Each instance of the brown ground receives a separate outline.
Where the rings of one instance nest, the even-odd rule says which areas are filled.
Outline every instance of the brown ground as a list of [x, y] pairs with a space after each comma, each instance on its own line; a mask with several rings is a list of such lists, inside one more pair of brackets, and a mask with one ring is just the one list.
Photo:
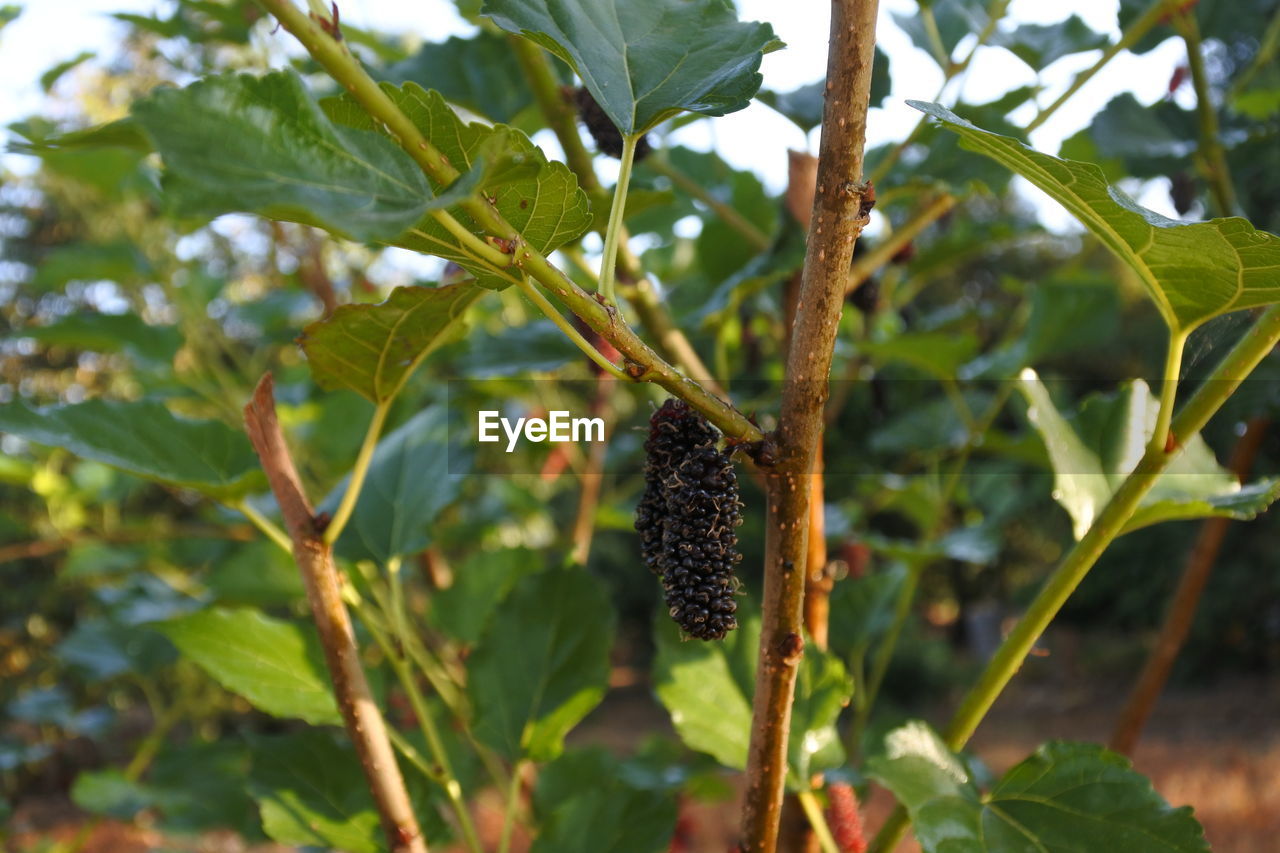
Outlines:
[[[1211, 690], [1171, 691], [1163, 697], [1134, 756], [1137, 769], [1151, 777], [1157, 790], [1173, 805], [1192, 804], [1216, 853], [1275, 853], [1280, 850], [1280, 681], [1256, 679], [1224, 683]], [[1016, 679], [974, 738], [973, 748], [998, 773], [1024, 758], [1044, 739], [1105, 741], [1125, 692], [1102, 684], [1074, 687], [1020, 684]], [[574, 734], [575, 743], [600, 743], [626, 752], [651, 732], [669, 730], [665, 713], [641, 687], [618, 690]], [[153, 832], [106, 820], [94, 826], [82, 853], [140, 853], [158, 848], [195, 853], [242, 853], [251, 849], [233, 837], [213, 834], [197, 840], [162, 839]], [[47, 799], [24, 804], [9, 826], [16, 832], [5, 843], [7, 851], [36, 851], [49, 841], [67, 841], [85, 826], [84, 819], [65, 800]], [[690, 806], [682, 817], [682, 828], [689, 833], [685, 853], [722, 853], [730, 848], [737, 816], [737, 802]], [[882, 790], [866, 805], [864, 821], [872, 831], [884, 820], [892, 802]], [[492, 803], [479, 810], [482, 835], [497, 835]], [[253, 853], [282, 853], [284, 848], [263, 845], [252, 849]], [[528, 847], [519, 838], [512, 853]], [[901, 852], [919, 849], [912, 844], [900, 847]]]

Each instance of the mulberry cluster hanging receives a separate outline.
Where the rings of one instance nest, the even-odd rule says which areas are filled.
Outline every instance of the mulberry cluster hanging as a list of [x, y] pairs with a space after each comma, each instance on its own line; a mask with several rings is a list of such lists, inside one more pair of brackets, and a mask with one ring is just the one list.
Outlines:
[[718, 432], [700, 415], [681, 400], [669, 399], [652, 415], [646, 449], [645, 490], [637, 507], [635, 526], [640, 535], [643, 560], [650, 570], [661, 576], [670, 615], [690, 636], [706, 640], [719, 639], [737, 626], [734, 569], [741, 556], [737, 550], [736, 528], [741, 522], [741, 506], [735, 470], [727, 454], [717, 448]]
[[[573, 89], [573, 100], [581, 120], [595, 142], [600, 152], [617, 159], [622, 156], [623, 144], [622, 134], [605, 111], [586, 88]], [[646, 134], [639, 139], [633, 156], [636, 163], [642, 161], [653, 150]]]

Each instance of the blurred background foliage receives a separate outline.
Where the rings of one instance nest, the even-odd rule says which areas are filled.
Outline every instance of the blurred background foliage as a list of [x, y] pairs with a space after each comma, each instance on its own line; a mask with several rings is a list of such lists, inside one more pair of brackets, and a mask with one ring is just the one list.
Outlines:
[[[1053, 470], [1008, 380], [1033, 365], [1065, 408], [1136, 376], [1158, 376], [1166, 331], [1127, 272], [1081, 232], [1048, 232], [1002, 167], [964, 151], [942, 130], [925, 126], [907, 143], [869, 151], [879, 201], [864, 256], [944, 192], [958, 201], [855, 291], [842, 321], [826, 450], [826, 534], [840, 573], [832, 603], [832, 648], [843, 657], [864, 655], [907, 565], [921, 569], [920, 594], [886, 679], [876, 731], [955, 692], [1071, 541], [1070, 518], [1052, 500]], [[11, 128], [31, 168], [5, 176], [0, 199], [0, 404], [157, 400], [179, 415], [241, 425], [241, 408], [260, 375], [272, 370], [286, 428], [313, 495], [328, 494], [349, 471], [372, 408], [354, 393], [319, 391], [295, 342], [303, 326], [344, 303], [378, 303], [397, 285], [436, 281], [451, 272], [398, 251], [334, 241], [312, 229], [239, 215], [195, 223], [167, 216], [154, 158], [136, 150], [118, 121], [144, 92], [222, 69], [265, 70], [267, 22], [250, 1], [179, 0], [155, 17], [120, 15], [127, 32], [114, 56], [53, 67], [44, 78], [59, 120], [34, 115]], [[154, 626], [178, 615], [214, 607], [250, 607], [304, 626], [307, 612], [295, 568], [228, 504], [6, 435], [0, 442], [0, 766], [4, 812], [42, 794], [67, 790], [88, 811], [128, 818], [147, 808], [167, 831], [227, 828], [261, 839], [260, 817], [242, 784], [254, 735], [296, 731], [219, 686]], [[667, 145], [659, 128], [651, 163], [638, 165], [628, 226], [677, 323], [748, 410], [769, 424], [781, 369], [786, 285], [803, 257], [802, 237], [785, 200], [711, 153]], [[467, 463], [466, 434], [456, 423], [449, 436], [405, 458], [416, 475], [439, 486], [405, 563], [411, 607], [436, 641], [464, 650], [522, 573], [561, 562], [572, 546], [586, 457], [572, 448], [526, 445], [499, 469], [453, 478]], [[395, 408], [388, 433], [447, 395], [530, 414], [554, 407], [612, 413], [619, 422], [642, 423], [656, 397], [649, 388], [599, 390], [591, 365], [514, 291], [488, 295], [469, 311], [467, 332], [436, 353]], [[1213, 98], [1240, 211], [1262, 229], [1280, 230], [1280, 77], [1276, 75], [1277, 3], [1200, 2], [1197, 8]], [[1280, 661], [1280, 575], [1271, 570], [1280, 517], [1233, 526], [1176, 675], [1206, 685], [1232, 672], [1274, 672]], [[1070, 601], [1058, 629], [1106, 639], [1085, 664], [1092, 676], [1124, 682], [1137, 669], [1197, 526], [1180, 522], [1123, 537]], [[1217, 215], [1199, 155], [1197, 115], [1172, 99], [1145, 105], [1126, 95], [1100, 106], [1091, 126], [1063, 145], [1063, 156], [1100, 163], [1120, 185], [1165, 184], [1179, 213], [1191, 219]], [[617, 611], [612, 683], [647, 696], [659, 587], [640, 566], [630, 516], [640, 488], [640, 433], [621, 429], [612, 439], [587, 562]], [[489, 30], [437, 44], [346, 28], [351, 45], [383, 78], [435, 87], [460, 109], [534, 133], [543, 121], [503, 38]], [[1039, 71], [1062, 55], [1097, 48], [1098, 34], [1065, 25], [1051, 32], [999, 29], [998, 43]], [[1271, 362], [1205, 436], [1224, 459], [1246, 419], [1276, 410]], [[763, 498], [745, 474], [742, 575], [749, 598], [758, 595]], [[1248, 324], [1230, 315], [1196, 333], [1186, 373], [1201, 376]], [[987, 104], [955, 104], [955, 111], [983, 127], [1021, 136], [1006, 115], [1037, 93], [1025, 88]], [[943, 47], [953, 50], [984, 3], [936, 3]], [[804, 129], [817, 125], [821, 91], [761, 94]], [[1269, 432], [1255, 469], [1280, 470], [1280, 438]], [[291, 60], [322, 91], [330, 85], [307, 59]], [[660, 764], [666, 747], [648, 746], [635, 765]], [[728, 204], [761, 240], [717, 212]], [[716, 790], [694, 772], [689, 791]], [[184, 767], [209, 768], [194, 787]], [[932, 50], [930, 34], [902, 25]]]

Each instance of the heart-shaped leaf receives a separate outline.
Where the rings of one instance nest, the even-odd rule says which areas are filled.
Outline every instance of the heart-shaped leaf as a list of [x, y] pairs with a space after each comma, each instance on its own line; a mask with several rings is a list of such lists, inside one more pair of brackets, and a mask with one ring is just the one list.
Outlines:
[[[655, 689], [682, 740], [689, 748], [710, 754], [727, 767], [743, 769], [746, 765], [755, 681], [755, 661], [760, 635], [760, 615], [739, 609], [740, 626], [722, 641], [707, 643], [683, 641], [673, 623], [663, 615], [656, 630], [658, 651], [654, 666]], [[839, 766], [845, 758], [834, 723], [854, 691], [852, 682], [838, 658], [809, 645], [801, 659], [792, 714], [788, 759], [792, 784], [805, 782], [811, 773]]]
[[281, 717], [296, 717], [315, 724], [341, 724], [341, 717], [333, 698], [318, 638], [313, 631], [288, 622], [269, 617], [257, 610], [213, 608], [154, 625], [179, 648], [181, 653], [199, 665], [227, 689], [242, 696], [263, 711]]
[[608, 681], [608, 657], [612, 636], [612, 612], [601, 584], [583, 571], [548, 570], [521, 580], [498, 608], [468, 662], [468, 692], [476, 711], [474, 730], [476, 737], [509, 759], [551, 760], [562, 751], [565, 734], [602, 700]]
[[1097, 745], [1059, 742], [1042, 745], [1033, 755], [1008, 771], [984, 796], [964, 766], [928, 726], [915, 721], [888, 734], [885, 754], [868, 759], [867, 774], [890, 789], [909, 812], [915, 833], [925, 853], [1008, 853], [1014, 851], [1124, 850], [1128, 853], [1207, 853], [1209, 847], [1190, 807], [1171, 808], [1153, 789], [1147, 778], [1132, 770], [1128, 760]]
[[[1115, 395], [1089, 398], [1074, 417], [1063, 417], [1034, 371], [1026, 370], [1017, 384], [1029, 405], [1028, 416], [1045, 443], [1055, 474], [1054, 498], [1071, 514], [1076, 538], [1082, 537], [1103, 507], [1137, 465], [1154, 431], [1159, 405], [1144, 382], [1138, 379]], [[1122, 531], [1126, 532], [1163, 521], [1219, 516], [1248, 521], [1263, 511], [1280, 496], [1280, 479], [1269, 479], [1243, 489], [1233, 474], [1220, 466], [1201, 435], [1191, 437], [1148, 492]]]
[[[428, 91], [411, 82], [398, 87], [383, 83], [383, 90], [447, 158], [455, 168], [479, 174], [479, 186], [503, 216], [538, 251], [547, 254], [583, 234], [593, 223], [589, 200], [566, 165], [551, 161], [521, 132], [506, 126], [463, 122], [438, 92]], [[451, 260], [475, 274], [481, 284], [498, 289], [509, 286], [510, 280], [495, 275], [433, 218], [427, 217], [396, 241], [396, 245]], [[323, 105], [330, 118], [344, 126], [373, 130], [373, 122], [352, 98], [327, 99]], [[465, 212], [454, 207], [450, 212], [463, 226], [478, 234], [483, 232]]]
[[939, 120], [947, 128], [960, 136], [963, 148], [988, 156], [1022, 176], [1059, 202], [1137, 275], [1174, 334], [1186, 333], [1213, 317], [1231, 311], [1280, 302], [1280, 237], [1256, 230], [1248, 221], [1237, 217], [1187, 224], [1166, 218], [1137, 204], [1120, 190], [1108, 184], [1102, 170], [1095, 165], [1061, 159], [1032, 150], [1015, 139], [980, 129], [937, 104], [909, 100], [908, 104]]
[[716, 0], [486, 0], [482, 12], [504, 29], [528, 37], [568, 63], [621, 132], [626, 135], [641, 134], [665, 119], [686, 111], [717, 117], [747, 107], [763, 80], [758, 71], [763, 53], [781, 47], [768, 24], [738, 22], [731, 4]]
[[327, 390], [350, 388], [376, 404], [393, 399], [412, 373], [433, 350], [446, 340], [455, 323], [483, 291], [469, 281], [441, 287], [403, 287], [395, 289], [384, 303], [375, 304], [351, 304], [338, 307], [328, 318], [307, 325], [299, 341], [307, 356], [315, 382]]
[[83, 403], [34, 409], [19, 401], [0, 406], [0, 432], [16, 435], [35, 443], [62, 448], [78, 456], [110, 465], [148, 479], [191, 488], [222, 498], [237, 498], [260, 487], [263, 480], [255, 455], [246, 437], [221, 422], [187, 420], [175, 416], [163, 405], [152, 402], [123, 402], [93, 400]]
[[450, 201], [437, 198], [417, 164], [385, 135], [341, 126], [328, 119], [294, 71], [263, 75], [224, 74], [207, 77], [183, 89], [162, 88], [135, 105], [132, 112], [155, 144], [168, 170], [166, 193], [181, 214], [211, 216], [239, 210], [314, 225], [361, 240], [391, 240], [413, 226], [427, 210]]

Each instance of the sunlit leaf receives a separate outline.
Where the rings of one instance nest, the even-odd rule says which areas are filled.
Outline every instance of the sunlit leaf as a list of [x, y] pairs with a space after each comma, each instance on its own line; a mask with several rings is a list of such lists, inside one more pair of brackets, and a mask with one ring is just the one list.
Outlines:
[[[1027, 370], [1017, 385], [1028, 402], [1028, 416], [1044, 441], [1055, 472], [1054, 498], [1071, 514], [1076, 539], [1083, 536], [1107, 502], [1138, 463], [1154, 430], [1159, 404], [1143, 381], [1137, 379], [1115, 395], [1088, 399], [1073, 418], [1064, 417], [1055, 406], [1047, 390], [1033, 372]], [[1217, 516], [1246, 520], [1255, 517], [1280, 496], [1280, 480], [1266, 480], [1244, 489], [1232, 473], [1221, 467], [1201, 435], [1191, 436], [1142, 500], [1123, 530], [1127, 532], [1162, 521]]]
[[[663, 615], [658, 621], [656, 633], [658, 652], [654, 665], [655, 689], [682, 741], [692, 749], [710, 754], [728, 768], [745, 769], [751, 724], [756, 654], [759, 646], [760, 622], [758, 614], [739, 611], [739, 628], [715, 643], [683, 641], [673, 623]], [[834, 724], [853, 692], [852, 682], [838, 658], [809, 645], [801, 659], [792, 714], [788, 759], [792, 780], [807, 780], [811, 773], [841, 765], [845, 756]]]
[[352, 304], [340, 306], [331, 316], [306, 326], [300, 339], [316, 383], [328, 390], [347, 388], [376, 403], [393, 398], [416, 367], [436, 348], [447, 339], [466, 310], [484, 292], [471, 282], [439, 287], [403, 287], [395, 289], [384, 303], [375, 304]]
[[312, 629], [269, 617], [257, 610], [213, 608], [154, 625], [173, 641], [183, 655], [198, 664], [227, 689], [244, 697], [260, 709], [276, 716], [299, 718], [315, 724], [339, 724], [342, 718], [334, 701], [318, 638]]
[[361, 240], [391, 240], [411, 227], [430, 209], [440, 205], [417, 164], [385, 135], [341, 126], [327, 118], [295, 72], [276, 72], [261, 76], [226, 74], [207, 77], [182, 89], [162, 88], [135, 104], [132, 113], [155, 143], [167, 167], [166, 194], [181, 215], [209, 216], [238, 211], [315, 225]]
[[[489, 126], [478, 123], [464, 123], [438, 92], [428, 91], [411, 82], [398, 87], [383, 83], [383, 90], [457, 169], [479, 172], [480, 187], [502, 215], [535, 248], [546, 254], [583, 234], [592, 224], [589, 200], [566, 165], [550, 161], [524, 134], [504, 125]], [[452, 260], [475, 274], [481, 284], [499, 289], [510, 285], [510, 280], [495, 275], [434, 219], [428, 216], [396, 241], [396, 245]], [[351, 98], [326, 99], [323, 106], [331, 118], [344, 126], [373, 130], [373, 121]], [[484, 232], [465, 212], [455, 207], [449, 211], [463, 226], [478, 234]]]
[[891, 790], [909, 812], [916, 837], [925, 853], [1007, 853], [1018, 851], [1124, 850], [1128, 853], [1208, 853], [1202, 829], [1188, 807], [1172, 809], [1124, 757], [1092, 744], [1050, 742], [1008, 772], [984, 795], [964, 765], [924, 723], [912, 722], [887, 735], [884, 754], [868, 759], [867, 774]]
[[961, 137], [963, 147], [990, 157], [1024, 177], [1058, 201], [1137, 275], [1173, 332], [1186, 332], [1221, 313], [1280, 302], [1280, 237], [1255, 230], [1246, 220], [1235, 217], [1185, 225], [1142, 207], [1107, 182], [1100, 168], [1091, 164], [1063, 160], [1033, 150], [1014, 139], [980, 129], [938, 105], [909, 100], [910, 105], [935, 118]]
[[762, 81], [758, 69], [764, 52], [780, 47], [769, 24], [739, 22], [731, 6], [720, 0], [648, 0], [642, 3], [625, 0], [486, 0], [482, 11], [504, 30], [525, 35], [568, 63], [623, 134], [640, 134], [663, 120], [685, 111], [717, 116], [747, 107]]

